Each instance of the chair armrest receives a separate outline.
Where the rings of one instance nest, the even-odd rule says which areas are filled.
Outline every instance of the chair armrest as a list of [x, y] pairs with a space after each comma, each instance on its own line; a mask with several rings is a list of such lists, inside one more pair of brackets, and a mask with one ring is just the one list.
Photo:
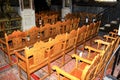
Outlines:
[[105, 38], [108, 39], [112, 39], [114, 40], [117, 39], [108, 35], [104, 35]]
[[25, 57], [21, 55], [17, 52], [15, 52], [15, 54], [17, 57], [18, 58], [24, 61], [25, 63], [26, 61]]
[[88, 50], [97, 52], [101, 53], [103, 51], [98, 49], [97, 49], [90, 46], [85, 46], [85, 49], [89, 49]]
[[57, 66], [53, 66], [52, 69], [57, 71], [58, 75], [60, 74], [70, 79], [71, 80], [81, 80], [76, 77], [64, 71], [58, 67]]
[[108, 33], [112, 35], [112, 36], [117, 35], [115, 32], [110, 32]]
[[6, 42], [1, 39], [0, 38], [0, 43], [2, 43], [6, 45]]
[[88, 64], [91, 64], [93, 62], [89, 60], [81, 57], [75, 54], [73, 54], [72, 57], [75, 58], [77, 59], [75, 60], [80, 60]]
[[97, 42], [99, 44], [109, 45], [111, 43], [98, 39], [94, 41]]
[[118, 33], [118, 29], [114, 29], [113, 32], [114, 30], [117, 34]]

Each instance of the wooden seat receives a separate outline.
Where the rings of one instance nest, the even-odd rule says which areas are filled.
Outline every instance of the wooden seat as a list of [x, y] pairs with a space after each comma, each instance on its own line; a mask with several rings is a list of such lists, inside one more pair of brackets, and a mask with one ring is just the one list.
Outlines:
[[[80, 57], [74, 54], [73, 53], [72, 57], [75, 57], [77, 61], [76, 60], [76, 66], [70, 73], [70, 74], [62, 70], [56, 66], [51, 67], [54, 69], [52, 70], [56, 70], [58, 75], [58, 80], [61, 80], [60, 78], [60, 74], [61, 74], [67, 78], [63, 78], [62, 80], [88, 80], [92, 80], [93, 75], [96, 68], [96, 65], [99, 61], [99, 55], [98, 55], [91, 61]], [[84, 66], [83, 70], [79, 67], [77, 65], [78, 64], [78, 60], [84, 61], [80, 63], [82, 67], [83, 66]]]

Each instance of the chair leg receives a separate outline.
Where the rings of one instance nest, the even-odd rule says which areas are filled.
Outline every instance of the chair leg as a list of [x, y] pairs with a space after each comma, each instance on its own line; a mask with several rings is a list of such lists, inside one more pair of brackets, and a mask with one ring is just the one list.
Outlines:
[[62, 67], [65, 63], [65, 53], [63, 53], [62, 65]]
[[12, 66], [11, 54], [10, 56], [8, 53], [8, 57], [10, 65]]
[[18, 71], [20, 79], [23, 79], [22, 76], [21, 70], [19, 66], [18, 67]]
[[30, 80], [31, 78], [30, 77], [30, 73], [27, 73], [27, 77], [28, 79], [26, 80]]
[[51, 73], [51, 69], [50, 60], [48, 60], [48, 72], [49, 76]]

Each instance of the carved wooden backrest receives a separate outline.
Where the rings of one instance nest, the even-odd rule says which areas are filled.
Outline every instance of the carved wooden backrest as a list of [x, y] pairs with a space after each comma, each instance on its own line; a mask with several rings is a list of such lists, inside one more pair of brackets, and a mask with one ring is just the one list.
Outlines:
[[57, 40], [65, 42], [66, 39], [68, 35], [68, 33], [64, 34], [66, 33], [62, 34], [60, 34], [55, 37], [55, 40]]
[[40, 36], [41, 40], [43, 40], [49, 38], [51, 34], [50, 33], [50, 26], [52, 25], [48, 24], [45, 24], [44, 26], [40, 28]]
[[78, 27], [80, 18], [74, 18], [73, 21], [73, 29], [77, 29]]
[[85, 12], [80, 12], [80, 16], [82, 24], [85, 24], [86, 22], [87, 13]]
[[66, 31], [69, 32], [72, 30], [73, 30], [72, 25], [72, 19], [67, 19], [66, 22]]
[[56, 24], [52, 24], [50, 30], [52, 31], [50, 33], [52, 34], [49, 36], [53, 37], [57, 35], [57, 29]]
[[67, 29], [67, 33], [68, 32], [72, 31], [72, 20], [71, 19], [67, 19], [66, 22], [67, 26], [66, 24]]
[[[84, 75], [85, 70], [84, 69], [81, 77], [82, 80], [95, 80], [93, 79], [95, 75], [94, 73], [96, 69], [98, 64], [99, 64], [100, 60], [100, 55], [98, 53], [94, 58], [92, 62], [89, 66], [90, 67], [87, 66], [85, 66], [89, 68], [88, 69], [86, 73]], [[86, 68], [85, 67], [85, 69], [86, 69]]]
[[68, 31], [69, 27], [67, 27], [67, 22], [65, 21], [62, 22], [62, 29], [63, 27], [62, 31], [63, 29], [62, 33], [64, 33]]
[[46, 31], [47, 33], [46, 29], [47, 31], [46, 27], [42, 26], [44, 27], [40, 27], [40, 33], [39, 31], [40, 35], [40, 40], [44, 40], [46, 36]]
[[35, 27], [32, 27], [32, 28], [27, 31], [26, 30], [28, 43], [32, 44], [33, 43], [34, 43], [38, 40], [39, 36], [38, 38], [39, 34], [39, 28]]
[[48, 22], [52, 24], [56, 23], [56, 15], [53, 14], [49, 16], [50, 22]]
[[66, 41], [66, 48], [74, 47], [75, 45], [76, 40], [77, 32], [76, 30], [72, 30], [68, 35]]
[[63, 33], [62, 23], [63, 22], [59, 21], [55, 24], [57, 28], [57, 34], [59, 34]]
[[50, 46], [50, 56], [57, 56], [62, 54], [63, 53], [64, 47], [63, 41], [61, 41], [55, 40], [54, 44]]
[[[100, 61], [96, 69], [95, 74], [97, 74], [102, 71], [104, 71], [107, 61], [107, 56], [111, 55], [109, 53], [111, 50], [111, 44], [107, 42], [100, 40], [97, 41], [101, 44], [103, 44], [103, 48], [101, 48], [102, 52], [101, 54], [100, 52]], [[100, 48], [99, 47], [99, 49], [100, 49]]]
[[25, 50], [25, 56], [27, 61], [26, 61], [29, 68], [36, 66], [38, 66], [43, 60], [44, 62], [45, 56], [45, 46], [44, 45], [45, 43], [40, 41], [40, 42], [35, 43], [32, 48], [30, 48], [26, 47]]
[[[8, 44], [9, 50], [11, 48], [13, 50], [24, 47], [26, 43], [25, 42], [26, 40], [25, 39], [26, 35], [25, 32], [22, 32], [18, 30], [16, 31], [15, 31], [11, 34], [7, 36], [6, 34], [5, 36], [6, 40], [6, 44]], [[19, 44], [19, 45], [18, 46], [18, 44]]]
[[88, 38], [92, 36], [92, 32], [94, 25], [94, 23], [90, 23], [89, 27], [87, 27], [87, 38]]
[[17, 38], [13, 38], [12, 41], [13, 47], [12, 48], [13, 50], [17, 49], [22, 48], [24, 47], [26, 43], [22, 40], [22, 37], [15, 37]]
[[48, 23], [48, 16], [46, 15], [44, 16], [42, 16], [43, 25], [46, 25], [44, 24]]
[[96, 24], [95, 25], [93, 29], [93, 34], [98, 34], [99, 29], [101, 22], [102, 21], [98, 21], [94, 23]]
[[87, 30], [87, 26], [85, 25], [84, 25], [80, 28], [78, 28], [77, 33], [77, 42], [75, 43], [79, 43], [78, 44], [85, 41], [87, 31], [85, 30]]

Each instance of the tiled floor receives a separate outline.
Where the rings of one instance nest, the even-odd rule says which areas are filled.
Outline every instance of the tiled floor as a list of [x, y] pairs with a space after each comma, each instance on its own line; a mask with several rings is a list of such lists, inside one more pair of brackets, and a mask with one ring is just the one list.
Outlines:
[[[0, 80], [20, 80], [17, 68], [17, 66], [15, 65], [12, 67], [11, 67], [7, 64], [3, 58], [3, 54], [4, 54], [1, 50], [0, 53]], [[60, 58], [56, 60], [53, 62], [52, 61], [51, 68], [53, 65], [57, 65], [58, 66], [63, 70], [67, 72], [70, 72], [75, 66], [75, 59], [72, 59], [70, 55], [74, 53], [73, 49], [71, 52], [67, 53], [67, 55], [65, 57], [65, 61], [66, 61], [64, 66], [61, 66], [61, 63], [60, 63], [62, 59], [63, 58]], [[48, 74], [47, 71], [47, 66], [46, 66], [41, 69], [37, 71], [33, 74], [31, 75], [31, 79], [34, 80], [40, 80], [38, 79], [43, 77], [43, 76]], [[56, 72], [52, 71], [52, 74], [44, 79], [45, 80], [57, 80], [57, 77]], [[114, 73], [115, 78], [120, 71], [120, 63], [118, 67], [117, 65]], [[26, 75], [23, 71], [24, 79], [27, 80], [26, 77]], [[87, 42], [87, 45], [89, 45], [89, 42]], [[86, 54], [82, 55], [85, 56], [86, 56]], [[96, 79], [97, 80], [100, 78]]]

